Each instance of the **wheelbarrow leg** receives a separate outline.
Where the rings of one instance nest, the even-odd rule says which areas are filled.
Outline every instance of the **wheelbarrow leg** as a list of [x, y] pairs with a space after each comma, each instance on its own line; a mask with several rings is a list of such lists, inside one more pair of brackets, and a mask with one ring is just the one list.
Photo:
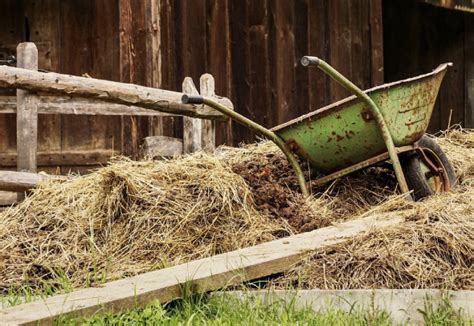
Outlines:
[[369, 96], [345, 77], [327, 63], [316, 57], [306, 56], [301, 59], [302, 66], [315, 65], [340, 84], [362, 100], [367, 104], [380, 129], [391, 161], [402, 193], [406, 194], [408, 199], [413, 200], [408, 187], [400, 162], [394, 143], [387, 125], [382, 114], [377, 106]]
[[224, 114], [232, 119], [266, 137], [277, 145], [285, 155], [296, 174], [297, 180], [302, 193], [306, 198], [310, 195], [304, 176], [304, 174], [298, 161], [295, 155], [283, 140], [270, 130], [262, 126], [219, 103], [211, 99], [203, 97], [199, 95], [183, 95], [182, 100], [183, 104], [205, 104]]

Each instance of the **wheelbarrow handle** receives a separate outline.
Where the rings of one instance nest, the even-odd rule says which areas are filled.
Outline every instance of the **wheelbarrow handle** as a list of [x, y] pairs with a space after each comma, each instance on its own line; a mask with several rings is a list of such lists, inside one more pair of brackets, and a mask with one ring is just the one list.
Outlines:
[[317, 57], [313, 56], [303, 56], [301, 59], [301, 64], [306, 67], [309, 66], [319, 66], [321, 60]]
[[185, 104], [203, 104], [204, 102], [204, 97], [200, 95], [194, 95], [184, 94], [181, 99], [182, 103]]

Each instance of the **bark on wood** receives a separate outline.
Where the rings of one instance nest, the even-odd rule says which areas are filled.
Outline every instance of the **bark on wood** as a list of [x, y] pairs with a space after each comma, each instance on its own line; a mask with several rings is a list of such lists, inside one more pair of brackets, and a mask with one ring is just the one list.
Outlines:
[[397, 212], [393, 212], [351, 221], [305, 233], [222, 254], [176, 266], [104, 284], [99, 288], [88, 288], [26, 304], [0, 310], [3, 322], [10, 325], [43, 325], [52, 324], [57, 316], [76, 315], [88, 316], [97, 312], [118, 312], [124, 309], [146, 305], [149, 301], [158, 300], [163, 303], [179, 297], [184, 283], [189, 282], [193, 291], [202, 292], [211, 291], [227, 286], [285, 271], [300, 260], [310, 250], [314, 250], [346, 241], [347, 237], [352, 237], [372, 229], [380, 229], [403, 223], [404, 219]]
[[[186, 105], [181, 103], [182, 93], [130, 84], [116, 82], [97, 79], [66, 75], [65, 74], [37, 72], [19, 68], [4, 66], [0, 66], [0, 87], [17, 88], [26, 90], [98, 99], [104, 101], [122, 104], [133, 105], [162, 112], [178, 114], [197, 118], [201, 118], [223, 120], [227, 120], [222, 114], [206, 106], [201, 105], [197, 106], [191, 105]], [[219, 98], [219, 102], [225, 105], [230, 105], [230, 100], [223, 98]]]
[[[202, 120], [185, 117], [183, 117], [183, 153], [192, 153], [198, 151], [202, 149]], [[199, 94], [193, 81], [191, 77], [186, 77], [183, 82], [182, 87], [183, 93], [192, 94]]]

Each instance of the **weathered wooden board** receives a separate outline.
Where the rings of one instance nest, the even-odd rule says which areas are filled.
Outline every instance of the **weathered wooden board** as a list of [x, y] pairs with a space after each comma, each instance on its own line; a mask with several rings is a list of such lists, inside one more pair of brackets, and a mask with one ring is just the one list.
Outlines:
[[2, 324], [21, 325], [51, 324], [55, 317], [68, 314], [89, 315], [99, 311], [103, 312], [108, 311], [118, 312], [131, 307], [143, 306], [154, 299], [164, 303], [180, 296], [183, 284], [187, 282], [191, 283], [191, 289], [195, 291], [208, 291], [239, 283], [246, 280], [256, 279], [265, 276], [284, 271], [299, 260], [309, 250], [313, 250], [345, 241], [347, 237], [354, 236], [375, 228], [380, 229], [402, 223], [404, 219], [396, 212], [354, 220], [306, 233], [211, 257], [113, 282], [107, 283], [98, 288], [89, 288], [6, 309], [0, 311], [0, 319]]

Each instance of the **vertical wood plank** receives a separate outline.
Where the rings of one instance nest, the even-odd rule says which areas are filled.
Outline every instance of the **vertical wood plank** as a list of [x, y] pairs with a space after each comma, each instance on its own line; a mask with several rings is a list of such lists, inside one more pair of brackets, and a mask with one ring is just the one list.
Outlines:
[[[319, 57], [329, 62], [329, 29], [328, 0], [310, 0], [308, 6], [308, 48], [309, 54]], [[310, 69], [308, 70], [309, 78], [309, 101], [311, 110], [313, 111], [325, 105], [330, 103], [329, 77], [325, 74], [316, 70]]]
[[[147, 61], [151, 71], [147, 73], [147, 80], [146, 85], [151, 87], [160, 88], [162, 83], [161, 62], [162, 51], [161, 42], [161, 37], [160, 4], [161, 6], [160, 0], [146, 0], [145, 8], [145, 12], [147, 24], [146, 56], [146, 61]], [[148, 135], [163, 135], [163, 119], [160, 117], [151, 117], [149, 120], [149, 128]]]
[[[198, 119], [187, 117], [183, 117], [183, 154], [193, 153], [202, 149], [202, 119]], [[182, 89], [183, 93], [192, 94], [199, 94], [195, 85], [191, 77], [186, 77], [182, 84]]]
[[469, 13], [465, 13], [464, 16], [465, 27], [464, 34], [465, 39], [464, 41], [465, 79], [465, 89], [464, 126], [468, 128], [474, 128], [474, 22], [473, 15]]
[[249, 73], [250, 91], [251, 111], [251, 117], [264, 126], [271, 127], [277, 124], [277, 109], [271, 105], [271, 98], [270, 71], [269, 46], [268, 41], [268, 9], [266, 0], [256, 0], [248, 2], [248, 18], [249, 56]]
[[277, 111], [278, 123], [282, 123], [296, 117], [295, 106], [295, 66], [296, 62], [295, 57], [295, 39], [293, 30], [294, 24], [294, 8], [291, 1], [283, 1], [273, 0], [269, 9], [273, 17], [275, 30], [274, 38], [274, 46], [273, 51], [275, 51], [273, 64], [275, 71], [275, 77], [274, 81], [276, 93], [276, 104], [275, 108]]
[[[247, 8], [248, 4], [246, 0], [233, 0], [229, 2], [230, 12], [230, 17], [239, 17], [239, 19], [231, 19], [230, 23], [232, 64], [232, 101], [237, 111], [250, 119], [254, 119], [253, 114], [259, 113], [251, 108], [250, 94], [251, 90], [250, 73], [250, 53], [248, 27], [248, 20], [249, 12]], [[254, 134], [246, 128], [237, 124], [233, 124], [233, 136], [237, 142], [242, 142], [252, 141]]]
[[[123, 82], [131, 82], [135, 81], [137, 77], [136, 75], [138, 67], [137, 60], [136, 61], [137, 55], [133, 40], [133, 33], [134, 25], [132, 7], [132, 0], [119, 0], [119, 26], [120, 38], [119, 42], [120, 54], [120, 80]], [[122, 154], [135, 158], [138, 157], [139, 152], [138, 125], [138, 121], [137, 117], [129, 116], [125, 116], [121, 118], [121, 134]]]
[[[329, 28], [330, 60], [328, 62], [342, 74], [350, 77], [351, 70], [351, 36], [350, 23], [349, 19], [350, 15], [351, 1], [347, 0], [332, 0], [328, 2], [329, 8], [329, 25], [325, 28]], [[329, 85], [331, 102], [334, 102], [352, 94], [335, 81], [331, 80]]]
[[[28, 21], [30, 41], [35, 43], [38, 48], [38, 68], [50, 71], [60, 71], [60, 43], [59, 39], [60, 29], [59, 23], [60, 19], [59, 0], [39, 0], [35, 1], [24, 1], [24, 15]], [[61, 151], [61, 118], [60, 114], [50, 115], [39, 114], [38, 119], [38, 152]], [[58, 166], [42, 166], [39, 162], [38, 170], [44, 171], [48, 173], [58, 173]]]
[[[207, 45], [208, 49], [207, 54], [208, 72], [212, 74], [216, 81], [216, 92], [217, 94], [231, 98], [232, 96], [231, 90], [232, 86], [231, 55], [231, 47], [229, 17], [229, 0], [207, 0]], [[225, 122], [216, 122], [216, 144], [232, 144], [232, 120]]]
[[[34, 95], [27, 91], [18, 89], [16, 94], [17, 98], [17, 166], [18, 171], [35, 172], [37, 167], [36, 163], [37, 145], [37, 126], [38, 120], [36, 99]], [[33, 70], [38, 70], [38, 50], [34, 43], [28, 42], [18, 44], [17, 51], [17, 67]]]
[[384, 62], [383, 41], [382, 0], [370, 0], [369, 3], [370, 15], [369, 13], [370, 23], [370, 37], [371, 63], [371, 67], [372, 75], [371, 82], [372, 86], [383, 84], [384, 80]]
[[[174, 0], [160, 0], [160, 27], [161, 61], [161, 87], [165, 89], [176, 90], [181, 88], [180, 81], [177, 77], [176, 46], [176, 31], [174, 18], [177, 13], [175, 9]], [[171, 117], [165, 117], [163, 120], [163, 135], [171, 136], [181, 138], [182, 134], [182, 124], [179, 123], [183, 120], [182, 119]]]
[[[202, 120], [201, 123], [202, 128], [201, 141], [201, 145], [202, 149], [209, 152], [213, 152], [216, 146], [216, 127], [215, 122], [208, 120]], [[215, 97], [215, 81], [213, 76], [209, 74], [203, 74], [200, 78], [200, 92], [202, 96], [211, 97]]]
[[295, 92], [294, 115], [299, 116], [309, 112], [310, 111], [309, 96], [309, 70], [300, 64], [300, 59], [304, 56], [309, 54], [309, 48], [308, 11], [309, 7], [308, 0], [294, 0], [294, 13], [295, 61]]

